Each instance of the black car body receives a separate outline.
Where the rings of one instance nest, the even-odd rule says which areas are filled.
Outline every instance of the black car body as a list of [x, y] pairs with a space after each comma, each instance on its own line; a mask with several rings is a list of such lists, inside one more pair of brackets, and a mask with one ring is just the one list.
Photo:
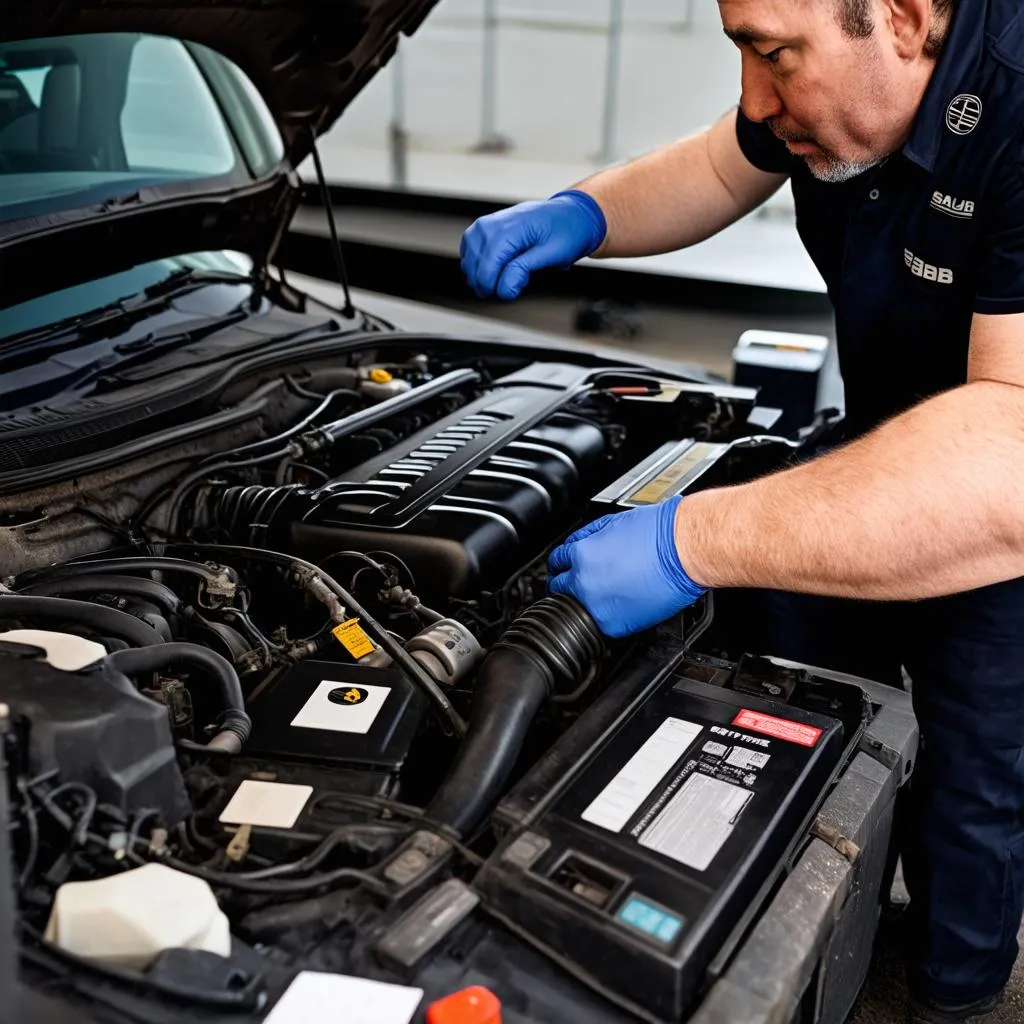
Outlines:
[[[883, 708], [856, 685], [745, 657], [759, 642], [743, 594], [626, 641], [608, 642], [578, 604], [547, 596], [546, 555], [584, 521], [704, 486], [734, 483], [785, 464], [822, 431], [817, 423], [788, 438], [762, 435], [772, 418], [751, 389], [732, 387], [697, 368], [574, 343], [376, 295], [303, 292], [274, 263], [303, 190], [296, 169], [344, 108], [434, 5], [432, 0], [0, 2], [0, 767], [1, 998], [13, 1020], [263, 1020], [300, 970], [417, 986], [428, 1002], [478, 982], [505, 1000], [506, 1021], [683, 1019], [695, 1011], [806, 846], [807, 824]], [[740, 831], [726, 821], [718, 883], [667, 858], [624, 847], [602, 859], [600, 835], [560, 852], [541, 818], [630, 754], [622, 738], [669, 693], [710, 729], [766, 749], [771, 741], [732, 731], [733, 715], [783, 713], [814, 738], [814, 754], [779, 753], [779, 778]], [[230, 951], [176, 939], [140, 963], [90, 956], [104, 929], [91, 925], [75, 943], [57, 902], [63, 886], [114, 880], [150, 865], [207, 885], [230, 933]], [[861, 821], [884, 838], [913, 731], [888, 727], [883, 772]], [[293, 816], [229, 811], [246, 784], [304, 793]], [[862, 949], [849, 976], [834, 982], [819, 1007], [849, 1005], [866, 968]], [[823, 955], [823, 930], [792, 970]], [[681, 917], [669, 906], [684, 889], [694, 909]], [[636, 893], [660, 891], [660, 911]]]

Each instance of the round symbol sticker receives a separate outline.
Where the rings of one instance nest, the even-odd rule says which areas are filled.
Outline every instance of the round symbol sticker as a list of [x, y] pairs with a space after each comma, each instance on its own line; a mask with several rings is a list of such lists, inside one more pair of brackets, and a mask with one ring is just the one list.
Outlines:
[[953, 99], [947, 108], [946, 123], [950, 131], [959, 135], [966, 135], [971, 133], [977, 126], [980, 121], [982, 110], [982, 104], [980, 98], [972, 94], [960, 94]]
[[348, 688], [342, 687], [331, 690], [328, 694], [328, 699], [331, 703], [344, 706], [356, 706], [366, 701], [369, 695], [365, 689], [353, 686]]

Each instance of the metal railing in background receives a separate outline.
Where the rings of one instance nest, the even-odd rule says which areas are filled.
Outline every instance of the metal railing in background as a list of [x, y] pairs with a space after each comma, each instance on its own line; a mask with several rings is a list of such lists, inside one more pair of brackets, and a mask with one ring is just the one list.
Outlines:
[[404, 54], [400, 43], [391, 61], [392, 87], [392, 111], [389, 132], [392, 184], [395, 189], [403, 191], [408, 188], [408, 146], [409, 136], [406, 120], [406, 74]]
[[[628, 23], [626, 0], [608, 0], [607, 18], [599, 21], [574, 21], [559, 17], [503, 13], [500, 0], [481, 0], [481, 18], [472, 20], [456, 17], [436, 19], [450, 26], [480, 26], [482, 30], [480, 93], [481, 106], [479, 138], [472, 151], [482, 153], [508, 153], [515, 143], [500, 131], [499, 120], [500, 91], [499, 84], [501, 27], [529, 28], [549, 31], [595, 33], [607, 36], [599, 151], [588, 158], [599, 165], [614, 163], [619, 157], [619, 133], [623, 43], [627, 31], [638, 30], [641, 26]], [[396, 189], [406, 187], [409, 133], [406, 121], [405, 93], [408, 85], [400, 47], [392, 62], [392, 119], [390, 131], [392, 173]], [[693, 25], [694, 0], [681, 0], [679, 17], [672, 22], [673, 31], [689, 31]]]
[[599, 164], [611, 163], [616, 159], [618, 136], [619, 103], [622, 57], [622, 44], [625, 25], [625, 0], [610, 0], [608, 28], [608, 41], [605, 80], [602, 126], [602, 145], [596, 159]]
[[500, 135], [497, 128], [498, 80], [499, 55], [498, 51], [499, 33], [499, 0], [483, 0], [483, 38], [481, 72], [481, 120], [480, 139], [473, 151], [488, 153], [505, 153], [511, 148], [511, 141]]

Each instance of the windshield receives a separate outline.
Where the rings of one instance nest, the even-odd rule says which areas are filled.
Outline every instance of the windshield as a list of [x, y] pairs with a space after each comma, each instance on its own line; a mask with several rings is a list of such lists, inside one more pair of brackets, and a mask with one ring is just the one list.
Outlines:
[[0, 341], [23, 333], [86, 314], [117, 302], [127, 300], [185, 270], [227, 275], [236, 274], [243, 278], [252, 272], [252, 260], [241, 252], [213, 251], [188, 254], [144, 263], [127, 270], [44, 295], [29, 301], [4, 308], [0, 312]]
[[280, 136], [258, 94], [240, 70], [209, 50], [166, 37], [122, 33], [59, 37], [0, 44], [0, 222], [44, 216], [132, 195], [141, 189], [202, 181], [205, 188], [243, 183], [273, 167], [284, 155]]

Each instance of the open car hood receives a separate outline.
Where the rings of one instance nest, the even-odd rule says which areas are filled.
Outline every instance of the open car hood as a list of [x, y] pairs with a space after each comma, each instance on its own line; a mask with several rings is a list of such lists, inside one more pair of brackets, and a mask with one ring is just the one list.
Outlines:
[[[260, 266], [271, 260], [296, 208], [301, 192], [296, 170], [312, 149], [314, 137], [327, 131], [357, 94], [396, 51], [400, 34], [411, 34], [438, 0], [75, 0], [0, 0], [0, 43], [83, 34], [132, 33], [169, 36], [214, 50], [238, 66], [262, 95], [284, 141], [284, 162], [243, 187], [214, 189], [203, 182], [159, 184], [129, 191], [124, 197], [0, 224], [0, 266], [5, 304], [11, 304], [150, 260], [202, 249], [233, 249], [249, 253]], [[86, 264], [75, 254], [82, 250], [91, 254]]]
[[0, 41], [86, 33], [139, 32], [171, 36], [205, 45], [227, 57], [245, 72], [264, 97], [282, 133], [289, 161], [296, 168], [311, 151], [311, 130], [319, 135], [328, 130], [345, 108], [395, 52], [400, 34], [412, 34], [438, 0], [165, 0], [79, 0], [71, 5], [63, 0], [0, 0]]

